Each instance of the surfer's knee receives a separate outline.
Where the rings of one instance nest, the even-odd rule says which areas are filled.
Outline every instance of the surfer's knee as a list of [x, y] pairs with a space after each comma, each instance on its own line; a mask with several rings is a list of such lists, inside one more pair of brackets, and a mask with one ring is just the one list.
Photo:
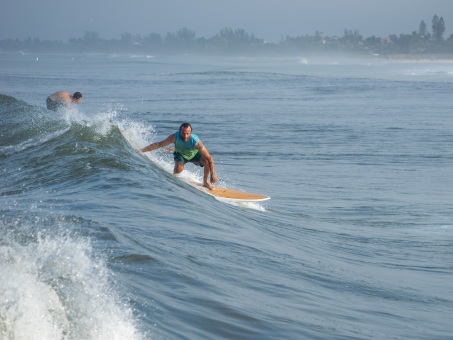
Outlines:
[[182, 162], [177, 162], [175, 165], [174, 169], [174, 173], [179, 174], [177, 173], [181, 173], [184, 169], [184, 166]]
[[212, 158], [208, 159], [207, 158], [203, 156], [200, 160], [200, 164], [201, 166], [209, 169], [210, 171], [210, 165]]

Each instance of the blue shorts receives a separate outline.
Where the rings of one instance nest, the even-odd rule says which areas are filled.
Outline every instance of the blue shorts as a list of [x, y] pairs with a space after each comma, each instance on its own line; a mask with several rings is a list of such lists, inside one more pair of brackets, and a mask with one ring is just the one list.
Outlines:
[[195, 156], [192, 159], [188, 160], [184, 158], [181, 154], [175, 151], [173, 154], [175, 163], [181, 162], [184, 164], [189, 163], [187, 162], [193, 163], [202, 167], [204, 167], [204, 164], [201, 164], [200, 161], [202, 156], [201, 156], [200, 152], [197, 152]]
[[53, 101], [49, 95], [46, 100], [47, 109], [49, 110], [56, 111], [61, 107], [63, 106], [62, 104], [56, 101]]

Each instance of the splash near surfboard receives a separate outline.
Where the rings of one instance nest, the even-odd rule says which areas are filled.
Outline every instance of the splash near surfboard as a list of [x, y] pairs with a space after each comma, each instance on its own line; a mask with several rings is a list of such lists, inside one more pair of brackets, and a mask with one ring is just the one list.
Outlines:
[[[270, 197], [265, 195], [232, 189], [224, 187], [219, 186], [215, 186], [216, 189], [210, 190], [202, 185], [202, 183], [186, 177], [179, 175], [174, 177], [177, 178], [203, 193], [207, 194], [215, 198], [220, 201], [229, 202], [258, 202], [265, 201], [270, 199]], [[134, 143], [132, 135], [126, 130], [120, 129], [121, 132], [125, 139], [132, 148], [152, 162], [160, 168], [168, 172], [168, 169], [164, 168], [159, 162], [154, 161], [152, 157], [148, 154], [145, 154], [140, 151], [140, 147]]]

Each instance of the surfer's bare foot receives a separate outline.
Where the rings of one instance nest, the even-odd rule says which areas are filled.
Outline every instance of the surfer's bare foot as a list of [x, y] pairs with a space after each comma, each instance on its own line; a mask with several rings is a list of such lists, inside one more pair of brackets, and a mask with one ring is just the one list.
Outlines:
[[204, 184], [202, 185], [210, 190], [214, 190], [216, 188], [208, 182], [204, 182], [206, 183], [202, 183]]

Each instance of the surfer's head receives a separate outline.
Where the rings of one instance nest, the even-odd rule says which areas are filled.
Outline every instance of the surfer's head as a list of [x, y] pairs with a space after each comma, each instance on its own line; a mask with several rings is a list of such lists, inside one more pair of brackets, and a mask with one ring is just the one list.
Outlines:
[[181, 138], [184, 142], [188, 141], [192, 132], [192, 127], [190, 123], [184, 123], [180, 126], [179, 130]]
[[72, 96], [72, 100], [73, 102], [78, 104], [79, 103], [82, 101], [82, 94], [79, 92], [75, 92]]

